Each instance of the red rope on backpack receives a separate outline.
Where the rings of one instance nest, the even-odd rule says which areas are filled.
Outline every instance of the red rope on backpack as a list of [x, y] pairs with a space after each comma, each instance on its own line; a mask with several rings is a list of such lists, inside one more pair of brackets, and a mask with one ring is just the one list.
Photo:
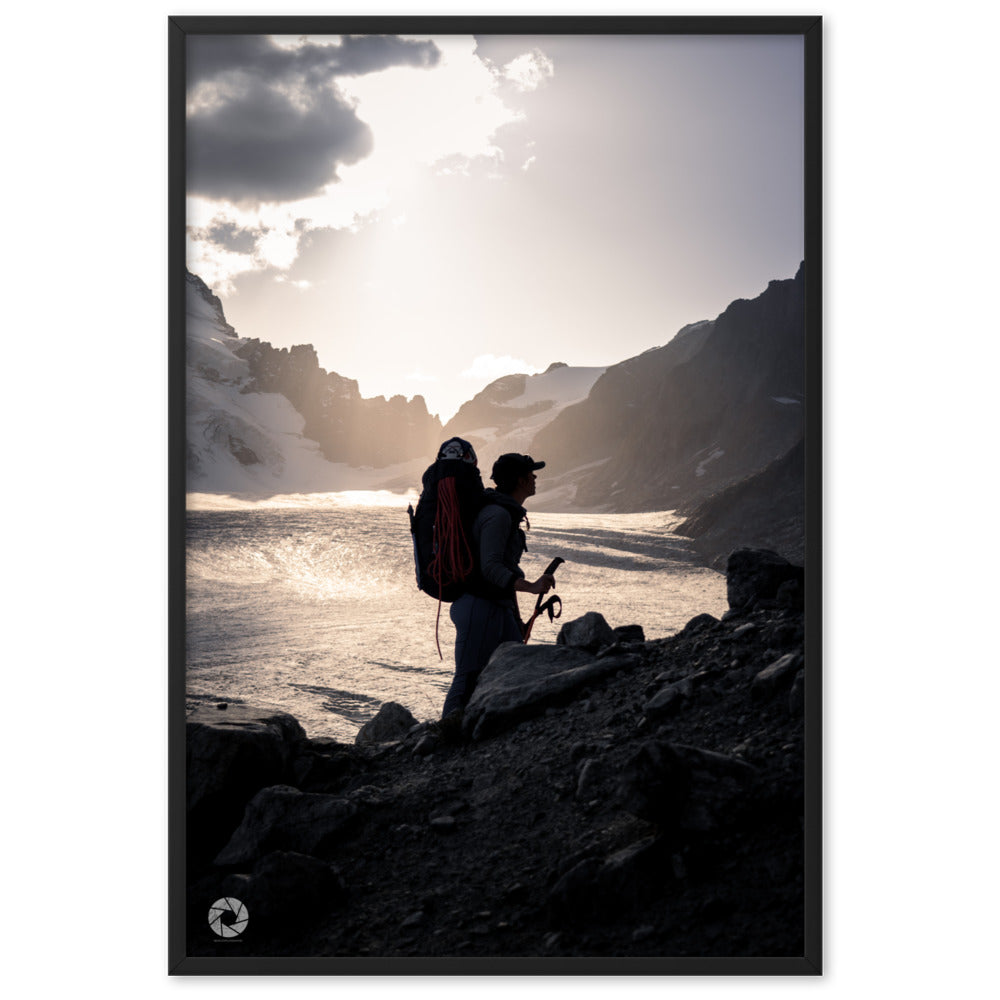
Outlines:
[[473, 570], [473, 559], [461, 521], [459, 502], [454, 478], [448, 477], [438, 482], [436, 514], [434, 528], [435, 552], [428, 566], [428, 574], [439, 584], [439, 600], [435, 631], [435, 636], [439, 657], [443, 660], [439, 639], [439, 624], [444, 585], [463, 581]]

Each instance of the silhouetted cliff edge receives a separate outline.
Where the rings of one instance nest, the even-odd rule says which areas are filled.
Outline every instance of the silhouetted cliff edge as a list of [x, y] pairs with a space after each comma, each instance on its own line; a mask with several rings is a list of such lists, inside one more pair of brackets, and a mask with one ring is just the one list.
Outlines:
[[[732, 554], [726, 571], [730, 609], [721, 620], [700, 614], [675, 636], [646, 642], [639, 627], [623, 622], [616, 631], [595, 612], [565, 625], [557, 646], [505, 644], [495, 654], [461, 720], [418, 722], [401, 705], [385, 704], [351, 744], [307, 738], [292, 716], [244, 705], [201, 707], [188, 718], [188, 955], [238, 956], [802, 956], [804, 949], [803, 828], [803, 718], [805, 689], [802, 570], [771, 553], [746, 550]], [[249, 917], [237, 936], [223, 939], [212, 932], [205, 915], [221, 896], [242, 900]]]

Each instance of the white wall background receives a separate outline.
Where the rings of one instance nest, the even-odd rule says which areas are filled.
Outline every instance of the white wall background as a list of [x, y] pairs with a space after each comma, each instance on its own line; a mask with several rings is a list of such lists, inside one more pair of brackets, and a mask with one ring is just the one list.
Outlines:
[[[992, 804], [997, 663], [994, 619], [997, 520], [993, 470], [998, 327], [995, 306], [998, 216], [992, 147], [997, 95], [990, 42], [1000, 26], [994, 5], [831, 1], [813, 4], [730, 2], [711, 8], [550, 2], [545, 10], [561, 13], [820, 13], [825, 18], [825, 454], [826, 974], [822, 980], [575, 980], [568, 988], [593, 997], [623, 985], [633, 996], [830, 995], [854, 999], [917, 988], [971, 998], [986, 994], [997, 924]], [[501, 997], [513, 984], [487, 981], [167, 980], [166, 967], [166, 18], [171, 13], [273, 13], [278, 8], [230, 1], [164, 5], [99, 2], [19, 8], [4, 15], [5, 200], [4, 445], [5, 715], [2, 731], [5, 768], [4, 976], [21, 995], [71, 995], [93, 986], [109, 997], [402, 989], [426, 996]], [[382, 9], [420, 13], [521, 13], [535, 5], [399, 1]], [[302, 2], [282, 13], [364, 12], [364, 7]], [[549, 984], [534, 979], [516, 985], [540, 996]]]

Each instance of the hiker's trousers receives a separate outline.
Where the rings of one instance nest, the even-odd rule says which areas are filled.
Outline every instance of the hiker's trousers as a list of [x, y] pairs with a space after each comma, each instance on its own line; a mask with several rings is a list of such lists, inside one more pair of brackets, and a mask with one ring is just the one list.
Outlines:
[[458, 708], [464, 708], [471, 697], [480, 674], [496, 648], [504, 641], [522, 642], [521, 631], [512, 608], [466, 593], [451, 604], [450, 616], [457, 630], [455, 648], [455, 675], [444, 704], [442, 718]]

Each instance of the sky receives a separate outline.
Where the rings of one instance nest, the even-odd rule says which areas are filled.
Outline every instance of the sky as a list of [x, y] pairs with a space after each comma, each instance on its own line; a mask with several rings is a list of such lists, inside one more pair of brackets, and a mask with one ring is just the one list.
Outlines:
[[684, 324], [716, 317], [733, 299], [755, 297], [771, 279], [791, 278], [803, 256], [803, 42], [798, 36], [328, 36], [188, 36], [188, 267], [214, 288], [238, 334], [284, 346], [312, 343], [324, 368], [358, 380], [362, 395], [423, 395], [430, 411], [447, 420], [463, 402], [504, 373], [543, 371], [554, 361], [583, 366], [607, 366], [667, 342]]

